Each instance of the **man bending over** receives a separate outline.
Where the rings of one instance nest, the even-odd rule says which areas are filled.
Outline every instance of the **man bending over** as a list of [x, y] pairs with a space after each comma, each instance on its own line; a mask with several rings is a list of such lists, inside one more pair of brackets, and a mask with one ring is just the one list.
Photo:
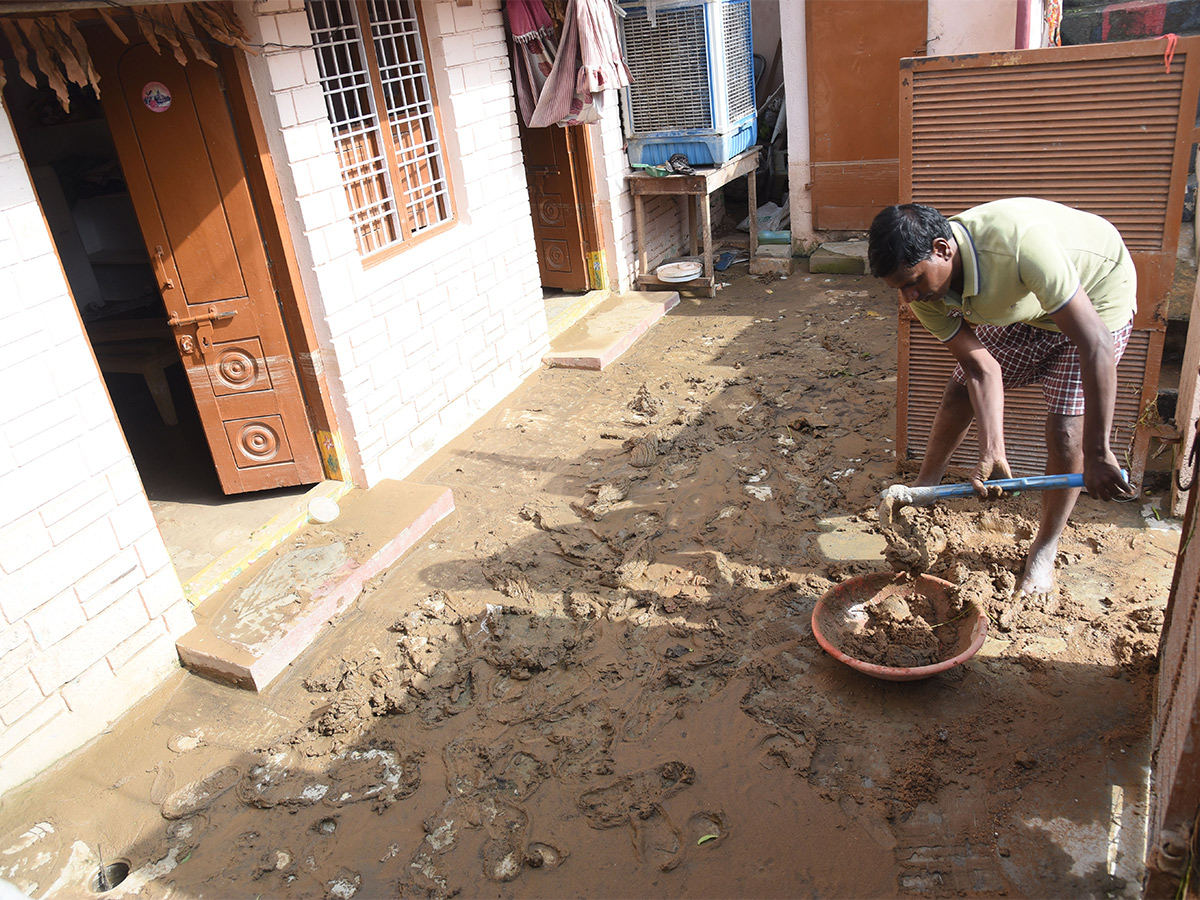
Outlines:
[[[932, 207], [917, 204], [891, 205], [876, 215], [869, 232], [868, 257], [872, 273], [897, 290], [924, 327], [950, 351], [958, 363], [946, 387], [934, 419], [916, 485], [938, 485], [973, 418], [977, 423], [979, 458], [970, 479], [981, 496], [987, 496], [984, 480], [1011, 477], [1003, 431], [1003, 391], [1040, 381], [1048, 410], [1045, 425], [1048, 474], [1082, 472], [1089, 495], [1104, 500], [1131, 500], [1136, 493], [1123, 477], [1109, 443], [1117, 381], [1115, 368], [1129, 339], [1136, 302], [1136, 275], [1130, 255], [1116, 228], [1103, 218], [1043, 199], [1011, 198], [983, 204], [947, 219]], [[1042, 596], [1052, 591], [1058, 542], [1079, 494], [1078, 488], [1044, 491], [1040, 521], [1018, 588], [1019, 593]]]

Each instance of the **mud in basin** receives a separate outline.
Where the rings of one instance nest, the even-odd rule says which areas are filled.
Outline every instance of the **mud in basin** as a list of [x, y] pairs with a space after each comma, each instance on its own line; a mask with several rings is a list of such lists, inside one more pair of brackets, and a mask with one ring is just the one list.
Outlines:
[[831, 655], [855, 669], [881, 679], [900, 681], [926, 678], [962, 664], [979, 650], [986, 638], [987, 620], [976, 604], [962, 601], [954, 584], [932, 576], [885, 572], [853, 577], [831, 588], [813, 608], [812, 629], [820, 645]]

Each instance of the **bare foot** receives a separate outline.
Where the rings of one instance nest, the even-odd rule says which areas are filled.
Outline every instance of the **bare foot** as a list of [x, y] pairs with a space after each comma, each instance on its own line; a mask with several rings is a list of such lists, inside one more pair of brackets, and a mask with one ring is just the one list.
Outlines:
[[1041, 600], [1049, 596], [1054, 588], [1054, 564], [1057, 548], [1056, 544], [1038, 548], [1032, 548], [1027, 559], [1024, 572], [1015, 590], [1015, 595], [1030, 599]]

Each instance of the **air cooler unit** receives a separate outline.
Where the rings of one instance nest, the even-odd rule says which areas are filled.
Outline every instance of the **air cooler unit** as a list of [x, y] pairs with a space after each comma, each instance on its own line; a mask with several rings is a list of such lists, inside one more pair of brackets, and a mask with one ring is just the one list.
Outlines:
[[694, 165], [721, 165], [755, 144], [757, 138], [750, 0], [659, 0], [653, 4], [653, 26], [644, 0], [634, 2], [622, 1], [622, 43], [633, 82], [623, 90], [623, 110], [630, 162], [657, 165], [680, 152]]

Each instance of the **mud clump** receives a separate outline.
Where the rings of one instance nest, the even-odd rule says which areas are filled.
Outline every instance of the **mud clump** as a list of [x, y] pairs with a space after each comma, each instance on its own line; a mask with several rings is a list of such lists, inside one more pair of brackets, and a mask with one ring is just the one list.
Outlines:
[[884, 557], [894, 571], [903, 572], [923, 573], [932, 571], [947, 548], [948, 542], [946, 530], [938, 521], [937, 511], [908, 506], [901, 506], [893, 510], [890, 524], [882, 530], [886, 543]]
[[952, 656], [957, 640], [957, 632], [952, 628], [940, 628], [961, 614], [961, 609], [952, 610], [950, 616], [940, 622], [933, 605], [928, 599], [917, 594], [904, 595], [888, 594], [866, 610], [867, 620], [862, 629], [846, 636], [842, 643], [842, 651], [853, 658], [873, 664], [891, 667], [917, 667], [935, 664]]

